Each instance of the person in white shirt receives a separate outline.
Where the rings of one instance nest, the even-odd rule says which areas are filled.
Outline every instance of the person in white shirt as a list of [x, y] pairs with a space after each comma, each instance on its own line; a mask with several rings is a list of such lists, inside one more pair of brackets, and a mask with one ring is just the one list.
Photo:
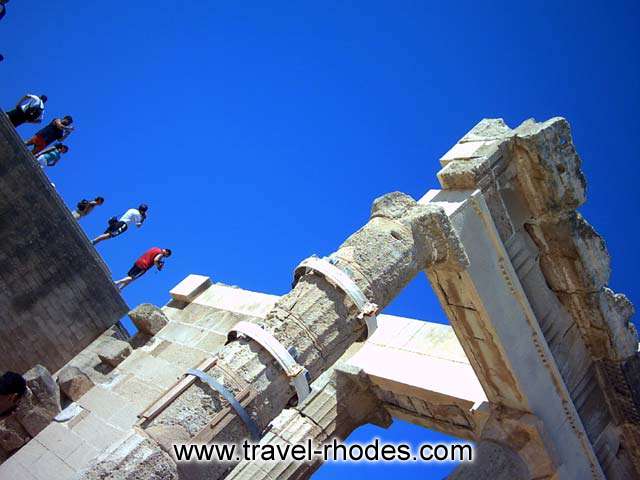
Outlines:
[[100, 242], [118, 236], [127, 231], [129, 225], [134, 224], [139, 228], [142, 226], [147, 216], [148, 207], [146, 204], [142, 204], [137, 208], [132, 208], [128, 210], [118, 220], [115, 216], [109, 219], [108, 226], [104, 233], [92, 240], [92, 244], [95, 245]]
[[14, 109], [7, 112], [6, 113], [15, 128], [25, 123], [40, 123], [42, 120], [44, 112], [44, 105], [48, 99], [46, 95], [35, 96], [37, 95], [27, 94], [18, 103]]

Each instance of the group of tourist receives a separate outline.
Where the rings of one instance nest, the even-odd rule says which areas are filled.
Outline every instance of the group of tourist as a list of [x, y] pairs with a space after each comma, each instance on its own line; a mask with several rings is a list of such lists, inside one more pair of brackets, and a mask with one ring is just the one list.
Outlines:
[[[55, 166], [59, 161], [62, 155], [69, 151], [68, 146], [62, 143], [74, 130], [73, 119], [69, 114], [61, 118], [56, 118], [25, 142], [25, 146], [30, 148], [35, 160], [43, 169]], [[39, 95], [27, 94], [18, 102], [14, 108], [6, 112], [10, 121], [16, 128], [26, 123], [40, 124], [44, 117], [45, 105], [47, 101], [47, 95]], [[136, 208], [130, 208], [121, 217], [110, 217], [106, 230], [102, 234], [92, 240], [92, 244], [96, 245], [101, 242], [119, 236], [128, 230], [134, 224], [137, 228], [141, 228], [147, 218], [149, 207], [145, 204], [141, 204]], [[159, 270], [163, 269], [165, 259], [171, 255], [171, 249], [152, 247], [139, 257], [123, 279], [115, 281], [115, 285], [121, 289], [128, 285], [134, 280], [141, 276], [154, 266]], [[72, 213], [76, 221], [86, 216], [98, 206], [104, 204], [104, 198], [99, 196], [92, 200], [83, 199], [77, 203], [76, 208]]]

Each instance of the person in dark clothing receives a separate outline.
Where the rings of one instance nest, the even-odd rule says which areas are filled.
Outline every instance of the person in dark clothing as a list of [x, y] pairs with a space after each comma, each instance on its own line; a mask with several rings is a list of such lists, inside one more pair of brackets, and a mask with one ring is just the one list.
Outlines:
[[0, 20], [5, 16], [6, 12], [5, 4], [9, 2], [9, 0], [0, 0]]
[[20, 374], [14, 372], [8, 371], [1, 376], [0, 377], [0, 415], [6, 413], [15, 407], [20, 398], [24, 395], [27, 387], [26, 382]]
[[92, 200], [91, 201], [84, 199], [77, 203], [76, 209], [72, 212], [75, 219], [78, 220], [83, 217], [89, 214], [95, 207], [104, 204], [104, 198], [99, 196]]
[[6, 112], [6, 113], [14, 127], [17, 127], [25, 123], [40, 123], [43, 117], [45, 105], [47, 101], [47, 96], [45, 95], [36, 96], [36, 95], [29, 94], [24, 96], [12, 110]]
[[58, 118], [55, 119], [45, 127], [39, 131], [24, 144], [28, 147], [33, 146], [32, 153], [36, 154], [42, 151], [49, 145], [57, 141], [63, 140], [72, 132], [74, 127], [72, 126], [73, 120], [71, 116], [66, 116], [62, 119]]

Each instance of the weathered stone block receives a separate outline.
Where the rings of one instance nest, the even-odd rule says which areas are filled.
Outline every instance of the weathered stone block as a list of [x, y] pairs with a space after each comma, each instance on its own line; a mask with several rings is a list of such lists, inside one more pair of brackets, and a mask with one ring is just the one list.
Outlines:
[[59, 387], [48, 370], [40, 365], [37, 365], [23, 375], [27, 383], [27, 390], [24, 396], [20, 400], [16, 409], [15, 416], [25, 429], [31, 436], [35, 436], [48, 425], [57, 414], [61, 411]]
[[156, 444], [149, 439], [137, 434], [130, 434], [113, 452], [103, 457], [98, 457], [94, 463], [86, 469], [84, 473], [80, 478], [84, 480], [133, 480], [151, 478], [159, 480], [175, 480], [179, 478], [176, 466], [172, 459]]
[[79, 368], [74, 366], [65, 366], [60, 372], [58, 376], [58, 383], [62, 392], [69, 398], [74, 401], [78, 400], [83, 395], [94, 386], [94, 382]]
[[160, 331], [168, 322], [168, 319], [162, 310], [154, 305], [146, 303], [138, 306], [128, 313], [129, 317], [139, 330], [150, 335], [154, 335]]
[[115, 368], [126, 358], [130, 355], [132, 351], [131, 347], [128, 343], [121, 340], [113, 339], [109, 339], [111, 340], [103, 345], [98, 352], [98, 356], [102, 362], [107, 364]]
[[59, 388], [50, 372], [46, 368], [41, 365], [36, 365], [23, 375], [28, 387], [42, 405], [51, 405], [55, 407], [60, 411], [60, 393]]
[[37, 435], [41, 431], [50, 423], [60, 410], [56, 411], [46, 408], [39, 404], [37, 398], [28, 388], [24, 395], [19, 402], [15, 412], [15, 417], [25, 429], [32, 437]]
[[13, 415], [0, 419], [0, 449], [7, 453], [10, 453], [16, 450], [29, 441], [31, 437]]
[[201, 293], [209, 287], [212, 283], [210, 277], [201, 275], [197, 275], [191, 274], [183, 280], [170, 291], [170, 294], [173, 299], [184, 302], [191, 302]]

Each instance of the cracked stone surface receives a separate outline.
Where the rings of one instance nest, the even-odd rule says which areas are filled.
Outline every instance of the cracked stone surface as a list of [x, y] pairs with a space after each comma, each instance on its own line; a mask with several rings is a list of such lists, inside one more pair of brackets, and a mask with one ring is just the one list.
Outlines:
[[[407, 195], [397, 192], [375, 199], [369, 222], [345, 241], [332, 256], [337, 266], [348, 271], [369, 300], [384, 308], [420, 271], [433, 264], [446, 264], [448, 268], [460, 268], [468, 261], [444, 212], [440, 207], [420, 205]], [[331, 285], [324, 277], [308, 274], [301, 278], [291, 292], [280, 299], [261, 324], [286, 347], [294, 346], [299, 354], [297, 361], [307, 369], [311, 380], [317, 378], [333, 364], [351, 344], [366, 334], [365, 324], [357, 319], [358, 313], [346, 295]], [[295, 394], [281, 368], [263, 348], [252, 340], [242, 338], [226, 345], [218, 354], [219, 362], [208, 373], [232, 388], [227, 375], [251, 385], [257, 394], [254, 399], [246, 409], [262, 429], [291, 402]], [[145, 428], [152, 438], [161, 431], [159, 440], [165, 445], [192, 435], [193, 429], [206, 425], [225, 403], [219, 395], [198, 382], [177, 399]], [[185, 479], [220, 479], [233, 465], [207, 464], [196, 465], [179, 464], [180, 476]], [[237, 443], [249, 435], [244, 425], [235, 415], [216, 437], [217, 442]]]
[[635, 309], [623, 294], [614, 292], [607, 286], [610, 276], [610, 258], [604, 240], [576, 209], [586, 201], [586, 180], [581, 168], [581, 160], [574, 147], [569, 124], [565, 119], [557, 117], [544, 122], [527, 121], [512, 130], [500, 119], [484, 119], [441, 159], [444, 168], [437, 174], [445, 190], [480, 188], [490, 209], [493, 220], [517, 273], [592, 444], [609, 479], [624, 479], [627, 471], [623, 464], [635, 464], [635, 475], [640, 476], [640, 424], [632, 420], [640, 406], [622, 416], [625, 428], [612, 430], [615, 418], [620, 418], [615, 405], [627, 402], [625, 392], [635, 388], [625, 376], [616, 377], [622, 382], [613, 387], [601, 372], [603, 364], [616, 371], [633, 357], [638, 347], [637, 333], [631, 321]]

